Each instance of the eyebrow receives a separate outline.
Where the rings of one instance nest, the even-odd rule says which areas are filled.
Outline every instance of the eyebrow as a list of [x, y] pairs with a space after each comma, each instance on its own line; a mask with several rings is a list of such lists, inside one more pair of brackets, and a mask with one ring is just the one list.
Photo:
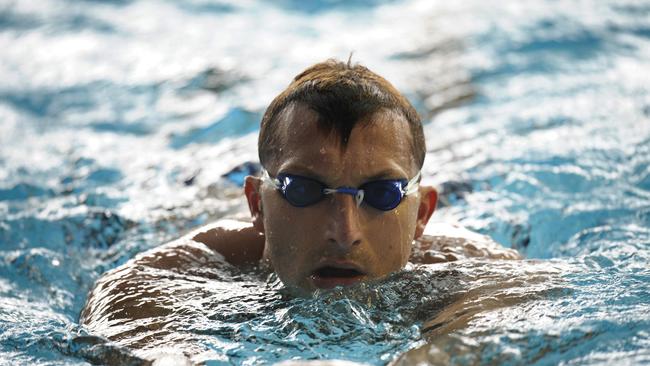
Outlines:
[[394, 170], [388, 169], [386, 169], [365, 179], [365, 182], [377, 180], [390, 179], [407, 179], [408, 181], [409, 177], [408, 176], [404, 177], [399, 177], [403, 175], [402, 174]]
[[291, 165], [283, 169], [280, 169], [277, 174], [285, 173], [286, 174], [296, 174], [317, 180], [321, 182], [325, 182], [326, 178], [310, 169], [304, 166], [300, 165]]
[[[278, 174], [283, 173], [296, 174], [304, 176], [308, 178], [314, 179], [324, 183], [325, 183], [329, 180], [326, 177], [302, 165], [291, 165], [278, 172]], [[395, 179], [404, 179], [408, 180], [410, 178], [408, 176], [404, 177], [402, 173], [396, 171], [396, 170], [388, 168], [372, 175], [362, 179], [361, 184], [369, 182], [378, 180]]]

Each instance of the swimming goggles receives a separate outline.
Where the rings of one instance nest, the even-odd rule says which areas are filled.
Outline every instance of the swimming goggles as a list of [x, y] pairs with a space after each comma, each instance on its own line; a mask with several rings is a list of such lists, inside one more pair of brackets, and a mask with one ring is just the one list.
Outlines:
[[397, 207], [405, 196], [417, 192], [421, 174], [419, 171], [411, 180], [401, 179], [389, 179], [372, 181], [365, 183], [358, 188], [344, 186], [336, 188], [331, 188], [317, 180], [298, 175], [283, 173], [278, 174], [276, 178], [271, 178], [264, 168], [262, 179], [275, 187], [292, 206], [299, 207], [305, 207], [319, 202], [327, 195], [337, 193], [348, 194], [354, 196], [358, 208], [364, 202], [379, 210], [388, 211]]

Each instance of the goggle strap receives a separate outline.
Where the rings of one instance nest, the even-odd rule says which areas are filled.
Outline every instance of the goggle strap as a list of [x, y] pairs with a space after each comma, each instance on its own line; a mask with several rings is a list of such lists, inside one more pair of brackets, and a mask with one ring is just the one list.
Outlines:
[[419, 180], [421, 175], [421, 171], [420, 171], [410, 180], [409, 181], [404, 189], [404, 195], [408, 195], [411, 194], [416, 193], [419, 187]]
[[265, 182], [269, 183], [278, 189], [281, 189], [281, 182], [276, 178], [271, 178], [266, 169], [262, 169], [262, 178], [263, 182]]

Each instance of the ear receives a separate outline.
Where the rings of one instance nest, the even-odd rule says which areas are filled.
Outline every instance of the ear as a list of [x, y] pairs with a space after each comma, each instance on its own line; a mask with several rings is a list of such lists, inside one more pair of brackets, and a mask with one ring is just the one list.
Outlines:
[[426, 226], [436, 207], [438, 197], [437, 192], [434, 187], [428, 186], [420, 186], [419, 190], [420, 196], [420, 201], [416, 223], [416, 227], [414, 239], [420, 238], [423, 234]]
[[259, 177], [248, 176], [245, 178], [244, 191], [248, 204], [252, 219], [253, 226], [261, 233], [264, 233], [263, 213], [261, 196], [260, 192], [262, 181]]

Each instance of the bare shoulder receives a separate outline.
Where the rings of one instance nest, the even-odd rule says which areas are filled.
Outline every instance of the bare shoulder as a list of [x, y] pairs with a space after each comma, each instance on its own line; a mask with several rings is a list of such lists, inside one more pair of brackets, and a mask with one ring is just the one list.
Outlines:
[[113, 320], [122, 319], [137, 319], [146, 317], [166, 315], [161, 312], [163, 308], [152, 303], [148, 304], [143, 298], [164, 298], [163, 294], [157, 294], [160, 290], [156, 284], [159, 277], [177, 274], [188, 275], [201, 273], [202, 269], [253, 263], [261, 259], [264, 243], [264, 237], [256, 231], [250, 223], [228, 220], [224, 220], [198, 229], [176, 240], [159, 246], [139, 254], [126, 263], [104, 274], [97, 282], [90, 294], [81, 315], [81, 324], [101, 323], [109, 318]]
[[511, 259], [522, 259], [522, 257], [516, 250], [504, 247], [493, 240], [490, 237], [473, 232], [459, 225], [443, 223], [433, 223], [427, 226], [426, 234], [414, 242], [413, 252], [411, 258], [411, 262], [416, 263], [433, 263], [453, 261], [466, 258]]
[[250, 222], [235, 220], [222, 220], [210, 225], [196, 230], [187, 236], [192, 240], [204, 244], [210, 249], [223, 255], [227, 262], [236, 265], [259, 262], [261, 260], [264, 248], [265, 239], [264, 234], [258, 231]]
[[132, 261], [132, 265], [142, 265], [161, 269], [182, 270], [198, 265], [202, 265], [223, 258], [228, 264], [238, 265], [257, 262], [261, 259], [264, 245], [264, 236], [253, 228], [251, 223], [243, 221], [231, 220], [221, 220], [197, 229], [178, 239], [137, 255]]

